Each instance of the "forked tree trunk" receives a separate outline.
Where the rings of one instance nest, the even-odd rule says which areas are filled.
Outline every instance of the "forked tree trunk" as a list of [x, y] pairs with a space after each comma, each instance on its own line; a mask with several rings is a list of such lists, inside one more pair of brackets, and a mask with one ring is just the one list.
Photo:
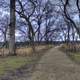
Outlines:
[[15, 13], [15, 1], [17, 0], [10, 0], [10, 19], [9, 32], [9, 55], [15, 55], [16, 54], [15, 51], [15, 20], [16, 22]]

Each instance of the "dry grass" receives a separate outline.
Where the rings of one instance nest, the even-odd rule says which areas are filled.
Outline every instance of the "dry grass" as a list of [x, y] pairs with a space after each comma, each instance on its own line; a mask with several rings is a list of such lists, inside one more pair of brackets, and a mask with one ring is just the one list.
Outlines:
[[80, 50], [80, 44], [73, 44], [69, 43], [71, 44], [64, 44], [61, 46], [61, 50], [74, 52], [79, 52]]
[[[30, 56], [33, 54], [34, 54], [33, 51], [34, 50], [30, 47], [22, 47], [24, 48], [20, 48], [16, 50], [17, 55]], [[39, 52], [50, 47], [50, 45], [37, 45], [39, 46], [35, 46], [35, 51], [38, 52]]]
[[68, 44], [63, 44], [60, 48], [60, 50], [66, 52], [67, 56], [73, 61], [80, 64], [80, 44], [70, 44], [66, 45]]
[[[31, 46], [27, 46], [25, 47], [21, 47], [16, 49], [16, 51], [17, 55], [22, 56], [31, 56], [33, 54], [33, 50]], [[37, 52], [38, 52], [47, 48], [51, 47], [53, 45], [39, 45], [35, 46], [36, 53]], [[5, 48], [1, 48], [3, 49], [0, 49], [0, 54], [1, 56], [5, 56], [9, 54], [9, 50]]]
[[18, 55], [24, 55], [22, 56], [32, 55], [33, 50], [32, 49], [31, 47], [24, 47], [16, 49], [17, 56]]

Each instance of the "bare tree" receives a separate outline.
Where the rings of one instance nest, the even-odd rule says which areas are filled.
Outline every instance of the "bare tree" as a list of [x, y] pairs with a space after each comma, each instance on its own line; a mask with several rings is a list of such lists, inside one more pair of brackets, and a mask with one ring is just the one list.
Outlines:
[[[80, 36], [80, 30], [78, 26], [76, 25], [75, 21], [71, 18], [69, 13], [68, 12], [69, 7], [68, 9], [69, 6], [70, 8], [70, 0], [64, 0], [66, 1], [61, 0], [61, 1], [63, 5], [64, 10], [62, 11], [64, 11], [64, 15], [65, 17], [72, 25], [76, 30], [79, 36]], [[79, 3], [79, 0], [76, 0], [76, 4], [79, 12], [80, 12], [78, 1]]]
[[10, 0], [10, 19], [9, 32], [9, 54], [11, 55], [15, 55], [16, 54], [15, 49], [15, 23], [16, 19], [15, 14], [15, 4], [16, 0]]
[[[33, 0], [27, 1], [26, 0], [24, 4], [22, 4], [22, 1], [18, 0], [17, 1], [20, 7], [20, 10], [16, 10], [16, 11], [19, 15], [19, 16], [25, 20], [28, 27], [28, 35], [30, 42], [30, 43], [32, 46], [33, 51], [35, 51], [34, 42], [34, 37], [35, 35], [33, 27], [30, 19], [34, 13], [35, 9], [35, 2]], [[32, 5], [30, 6], [29, 6], [31, 10], [29, 13], [27, 9], [25, 11], [25, 8], [28, 3], [30, 3]], [[32, 6], [34, 7], [32, 8], [31, 6]]]

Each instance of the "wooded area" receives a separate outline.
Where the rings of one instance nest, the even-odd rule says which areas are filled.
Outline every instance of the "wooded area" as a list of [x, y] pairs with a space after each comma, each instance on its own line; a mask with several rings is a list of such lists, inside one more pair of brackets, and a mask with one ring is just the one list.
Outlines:
[[[1, 46], [4, 47], [7, 45], [7, 46], [9, 50], [9, 54], [12, 55], [16, 55], [16, 46], [15, 46], [17, 42], [22, 42], [24, 43], [29, 42], [29, 46], [30, 44], [34, 52], [35, 50], [35, 41], [38, 44], [42, 42], [43, 44], [43, 42], [47, 44], [52, 43], [50, 42], [54, 43], [55, 41], [59, 42], [57, 41], [68, 43], [73, 43], [78, 41], [79, 43], [80, 31], [80, 26], [79, 28], [80, 22], [80, 1], [78, 0], [74, 1], [70, 0], [64, 0], [66, 1], [60, 0], [56, 1], [46, 0], [13, 0], [0, 0], [0, 9], [2, 9], [1, 15], [3, 14], [2, 18], [1, 16], [0, 25], [1, 38], [2, 42], [1, 40], [2, 43]], [[77, 20], [74, 20], [74, 16], [79, 16], [75, 19]], [[74, 3], [74, 7], [73, 5]]]
[[[80, 0], [0, 0], [0, 76], [2, 75], [8, 71], [18, 70], [19, 72], [15, 72], [17, 73], [16, 75], [19, 77], [22, 73], [19, 74], [20, 70], [22, 69], [23, 74], [28, 73], [26, 72], [24, 73], [25, 69], [27, 70], [28, 69], [24, 67], [30, 66], [31, 70], [33, 69], [35, 65], [40, 59], [41, 57], [41, 62], [47, 62], [47, 66], [50, 67], [48, 64], [48, 61], [50, 61], [49, 64], [53, 64], [54, 62], [53, 68], [51, 66], [51, 69], [56, 69], [55, 68], [56, 64], [59, 69], [63, 69], [62, 68], [62, 67], [66, 69], [63, 65], [63, 64], [67, 66], [67, 61], [72, 65], [73, 63], [65, 57], [68, 56], [73, 60], [76, 62], [80, 63]], [[3, 79], [0, 77], [0, 80], [14, 80], [12, 79]], [[57, 64], [55, 63], [59, 63], [59, 61], [61, 61], [60, 66], [60, 68], [59, 68], [59, 64]], [[45, 70], [43, 68], [45, 66], [42, 66], [41, 70]], [[70, 65], [68, 70], [71, 69]], [[46, 56], [43, 56], [44, 54], [45, 52]], [[41, 56], [42, 56], [44, 57], [42, 59]], [[66, 72], [64, 69], [64, 73]], [[10, 76], [12, 75], [8, 74], [6, 75], [10, 75]], [[66, 55], [65, 54], [62, 53], [66, 53]], [[62, 70], [58, 71], [60, 72]], [[57, 77], [56, 80], [58, 80]], [[54, 60], [53, 62], [51, 61]], [[67, 77], [66, 79], [68, 80]], [[76, 79], [78, 80], [77, 77]], [[39, 79], [42, 80], [44, 79]], [[56, 70], [58, 70], [57, 68]], [[14, 74], [16, 73], [12, 73]], [[46, 79], [48, 79], [47, 77]], [[15, 80], [17, 80], [16, 78]], [[26, 80], [25, 78], [24, 80]], [[53, 80], [52, 78], [51, 80]], [[58, 59], [60, 60], [57, 60]], [[51, 62], [53, 63], [50, 63]], [[33, 65], [33, 68], [32, 67]]]

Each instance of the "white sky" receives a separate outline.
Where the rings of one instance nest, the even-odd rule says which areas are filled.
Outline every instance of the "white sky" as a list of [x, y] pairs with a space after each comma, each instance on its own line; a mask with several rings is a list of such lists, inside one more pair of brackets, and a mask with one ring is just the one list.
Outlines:
[[[2, 8], [0, 8], [0, 12], [2, 12], [1, 18], [2, 17], [5, 15], [9, 15], [9, 12], [5, 11], [4, 12]], [[73, 19], [77, 22], [79, 22], [79, 16], [76, 14]], [[18, 36], [21, 36], [20, 31], [18, 30], [16, 30], [16, 34], [14, 35]], [[59, 3], [59, 0], [50, 0], [54, 3], [52, 4], [56, 3], [54, 4]], [[42, 31], [44, 29], [42, 26]], [[0, 32], [0, 34], [1, 34], [1, 33]]]

